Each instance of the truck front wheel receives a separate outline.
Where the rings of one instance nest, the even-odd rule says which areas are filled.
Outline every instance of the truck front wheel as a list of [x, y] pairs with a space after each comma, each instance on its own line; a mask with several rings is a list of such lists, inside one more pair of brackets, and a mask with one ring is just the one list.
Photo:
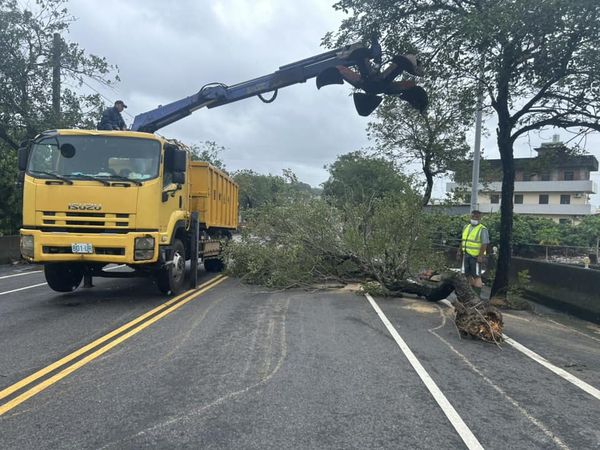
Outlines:
[[185, 274], [185, 264], [186, 258], [184, 244], [178, 239], [173, 240], [172, 259], [169, 264], [161, 268], [158, 273], [156, 279], [159, 290], [163, 293], [168, 294], [170, 293], [175, 294], [181, 292], [184, 286]]
[[79, 285], [83, 277], [83, 269], [79, 264], [65, 263], [44, 264], [44, 272], [46, 280], [51, 289], [58, 292], [70, 292], [76, 289]]

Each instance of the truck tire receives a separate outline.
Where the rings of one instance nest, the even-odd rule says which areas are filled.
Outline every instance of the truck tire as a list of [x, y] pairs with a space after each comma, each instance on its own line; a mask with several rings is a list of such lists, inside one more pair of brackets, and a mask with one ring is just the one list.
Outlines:
[[79, 286], [83, 277], [83, 269], [79, 264], [65, 263], [52, 263], [44, 265], [44, 274], [47, 282], [51, 289], [58, 292], [71, 292]]
[[210, 259], [204, 260], [204, 266], [206, 271], [209, 272], [221, 272], [224, 270], [225, 266], [224, 262], [220, 259]]
[[160, 291], [165, 294], [177, 294], [183, 290], [185, 278], [185, 265], [186, 257], [184, 244], [178, 239], [174, 239], [172, 247], [173, 263], [160, 269], [156, 279], [157, 285]]

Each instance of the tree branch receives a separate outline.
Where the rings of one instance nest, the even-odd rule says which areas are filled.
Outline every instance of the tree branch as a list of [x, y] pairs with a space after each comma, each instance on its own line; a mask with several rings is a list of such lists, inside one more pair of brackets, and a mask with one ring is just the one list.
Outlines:
[[559, 80], [553, 77], [545, 84], [540, 89], [537, 94], [532, 97], [519, 111], [511, 116], [510, 120], [512, 125], [514, 126], [520, 118], [528, 112], [539, 100], [543, 98], [549, 88]]
[[596, 131], [600, 131], [600, 121], [593, 122], [589, 122], [581, 120], [573, 120], [563, 119], [555, 117], [539, 121], [526, 126], [518, 130], [511, 135], [511, 141], [513, 142], [520, 136], [528, 132], [548, 126], [552, 126], [565, 129], [570, 128], [588, 128]]

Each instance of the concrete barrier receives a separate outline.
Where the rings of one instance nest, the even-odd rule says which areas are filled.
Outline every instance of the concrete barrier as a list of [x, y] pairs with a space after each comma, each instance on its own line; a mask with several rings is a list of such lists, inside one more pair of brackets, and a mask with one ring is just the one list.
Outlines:
[[511, 267], [511, 277], [515, 278], [518, 272], [528, 270], [530, 277], [530, 283], [525, 290], [525, 296], [538, 303], [562, 310], [589, 321], [600, 323], [600, 271], [567, 265], [517, 257], [513, 257]]
[[19, 236], [0, 236], [0, 264], [10, 263], [10, 262], [21, 259], [20, 251], [20, 247]]

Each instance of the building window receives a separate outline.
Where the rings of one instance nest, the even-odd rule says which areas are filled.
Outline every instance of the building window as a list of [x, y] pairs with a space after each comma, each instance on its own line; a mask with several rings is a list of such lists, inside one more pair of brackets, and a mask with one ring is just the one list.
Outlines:
[[565, 194], [560, 196], [560, 204], [570, 204], [570, 196], [569, 194]]
[[541, 177], [541, 181], [550, 181], [550, 174], [546, 172], [547, 173], [542, 173]]
[[566, 181], [570, 181], [574, 180], [574, 172], [572, 171], [565, 171], [564, 174], [564, 180]]
[[499, 194], [491, 194], [490, 199], [491, 197], [491, 203], [494, 204], [498, 204], [500, 200], [500, 198]]
[[560, 218], [559, 220], [559, 224], [564, 225], [566, 225], [571, 224], [571, 220], [567, 218]]
[[539, 197], [539, 204], [548, 204], [549, 202], [549, 198], [548, 194], [540, 194]]
[[517, 204], [523, 204], [523, 195], [521, 194], [515, 194], [514, 199], [514, 203]]

